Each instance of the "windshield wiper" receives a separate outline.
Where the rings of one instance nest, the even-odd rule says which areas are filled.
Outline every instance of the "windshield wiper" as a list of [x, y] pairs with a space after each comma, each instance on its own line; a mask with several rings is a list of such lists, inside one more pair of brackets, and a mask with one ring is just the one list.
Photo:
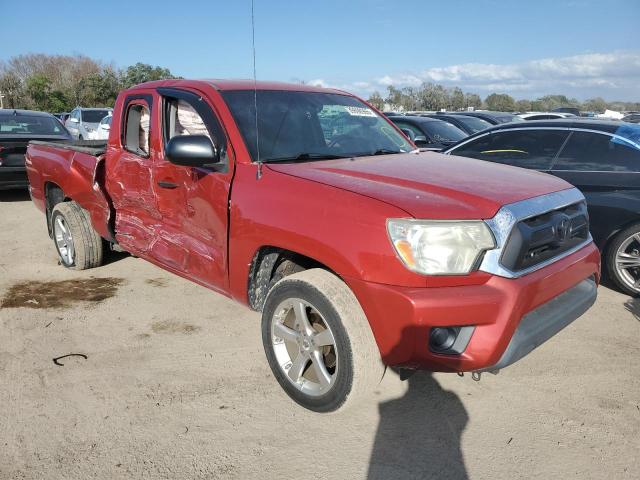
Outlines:
[[348, 156], [342, 155], [331, 154], [321, 153], [303, 152], [294, 156], [286, 157], [275, 157], [262, 160], [266, 163], [273, 162], [300, 162], [304, 161], [325, 160], [334, 159], [349, 158]]
[[376, 150], [372, 152], [361, 152], [354, 156], [365, 156], [384, 155], [395, 154], [404, 153], [408, 153], [401, 150], [397, 150], [381, 148]]

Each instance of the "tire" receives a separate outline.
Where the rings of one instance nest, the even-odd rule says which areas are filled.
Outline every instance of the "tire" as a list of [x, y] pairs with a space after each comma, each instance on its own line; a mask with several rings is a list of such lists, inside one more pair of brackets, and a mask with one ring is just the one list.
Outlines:
[[[307, 409], [318, 412], [331, 412], [344, 409], [369, 396], [385, 373], [378, 348], [363, 310], [351, 290], [336, 276], [322, 269], [310, 269], [286, 277], [277, 282], [268, 293], [262, 313], [262, 339], [268, 363], [276, 379], [288, 395], [296, 402]], [[299, 320], [306, 318], [307, 322]]]
[[607, 249], [605, 257], [605, 270], [609, 279], [624, 293], [632, 296], [636, 296], [640, 295], [640, 223], [631, 226], [618, 233], [613, 239]]
[[64, 267], [76, 270], [83, 270], [100, 266], [103, 260], [104, 248], [103, 240], [92, 227], [88, 213], [76, 203], [72, 201], [55, 204], [51, 215], [53, 238], [60, 261]]

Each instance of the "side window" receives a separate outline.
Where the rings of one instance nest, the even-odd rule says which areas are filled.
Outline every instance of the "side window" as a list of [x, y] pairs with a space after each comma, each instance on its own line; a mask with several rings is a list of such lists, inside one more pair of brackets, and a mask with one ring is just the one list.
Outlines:
[[169, 116], [168, 120], [167, 139], [168, 140], [175, 136], [182, 135], [205, 135], [211, 139], [211, 135], [204, 121], [200, 115], [192, 105], [186, 101], [181, 99], [169, 99], [168, 104], [168, 108]]
[[639, 172], [640, 172], [640, 150], [628, 143], [606, 134], [587, 132], [574, 131], [563, 149], [554, 165], [553, 170], [578, 171]]
[[149, 143], [150, 121], [150, 116], [148, 107], [144, 104], [140, 103], [130, 103], [127, 109], [126, 118], [124, 128], [125, 135], [124, 138], [124, 148], [129, 151], [138, 155], [145, 157], [149, 155]]
[[[222, 164], [226, 165], [228, 161], [226, 145], [226, 136], [221, 124], [212, 108], [202, 96], [189, 91], [172, 88], [158, 88], [158, 93], [163, 97], [162, 108], [163, 114], [162, 125], [163, 137], [165, 146], [170, 139], [176, 136], [195, 135], [202, 135], [209, 138], [219, 151]], [[221, 172], [226, 171], [217, 167], [216, 171]]]
[[546, 170], [550, 168], [554, 158], [568, 135], [568, 131], [562, 130], [519, 129], [502, 131], [487, 135], [465, 144], [450, 153], [452, 154], [520, 167], [541, 170]]

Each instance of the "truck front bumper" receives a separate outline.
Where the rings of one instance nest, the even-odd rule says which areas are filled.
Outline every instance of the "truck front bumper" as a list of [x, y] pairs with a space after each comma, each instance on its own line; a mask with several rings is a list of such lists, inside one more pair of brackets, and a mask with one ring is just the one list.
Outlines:
[[[576, 252], [539, 270], [522, 277], [511, 279], [488, 274], [481, 283], [456, 286], [416, 288], [392, 286], [345, 278], [360, 302], [370, 323], [384, 362], [388, 365], [438, 371], [472, 371], [495, 370], [507, 366], [523, 357], [582, 315], [595, 302], [597, 285], [600, 275], [600, 256], [595, 244], [591, 243]], [[432, 327], [468, 327], [464, 331], [472, 331], [464, 350], [458, 354], [438, 354], [429, 349], [429, 340]]]

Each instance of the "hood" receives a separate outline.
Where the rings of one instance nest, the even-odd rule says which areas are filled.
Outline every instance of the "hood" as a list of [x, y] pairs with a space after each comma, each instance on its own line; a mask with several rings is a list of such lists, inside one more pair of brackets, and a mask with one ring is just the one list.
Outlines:
[[321, 183], [377, 199], [402, 209], [415, 218], [432, 219], [490, 219], [503, 205], [573, 187], [565, 181], [544, 173], [484, 161], [429, 152], [415, 153], [373, 156], [299, 163], [268, 163], [268, 168], [277, 172]]

